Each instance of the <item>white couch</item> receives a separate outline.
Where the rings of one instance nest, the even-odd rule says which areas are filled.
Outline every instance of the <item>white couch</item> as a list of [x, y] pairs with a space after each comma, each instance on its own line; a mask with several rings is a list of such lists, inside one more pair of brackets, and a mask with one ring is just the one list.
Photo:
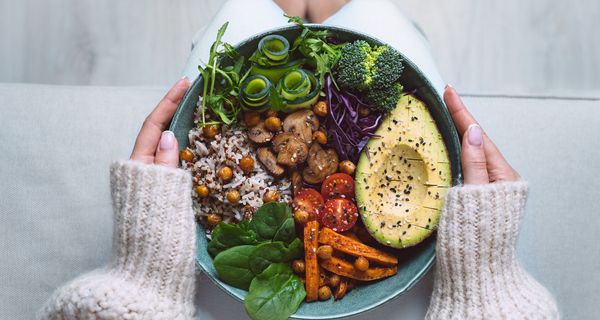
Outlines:
[[[0, 84], [0, 250], [0, 319], [29, 319], [57, 286], [81, 273], [104, 264], [110, 255], [112, 217], [109, 194], [108, 167], [111, 160], [128, 157], [136, 135], [144, 118], [163, 94], [164, 88], [144, 88], [80, 87], [9, 84]], [[600, 278], [597, 273], [600, 262], [599, 238], [600, 222], [600, 100], [543, 99], [502, 97], [465, 97], [466, 102], [509, 160], [530, 184], [531, 193], [519, 243], [519, 254], [526, 268], [556, 295], [565, 319], [593, 319], [600, 296]], [[391, 313], [398, 319], [419, 319], [424, 315], [432, 285], [431, 273], [407, 294], [381, 307], [357, 317], [361, 319], [388, 319]], [[197, 306], [199, 319], [245, 319], [244, 307], [222, 292], [203, 276], [198, 278]]]

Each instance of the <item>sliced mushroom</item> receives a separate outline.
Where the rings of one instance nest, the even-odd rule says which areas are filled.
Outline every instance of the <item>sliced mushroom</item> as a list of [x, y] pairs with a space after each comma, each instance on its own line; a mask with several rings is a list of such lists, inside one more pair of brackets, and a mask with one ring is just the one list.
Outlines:
[[294, 134], [289, 132], [284, 132], [275, 136], [272, 141], [273, 145], [273, 149], [277, 154], [277, 163], [283, 165], [294, 167], [306, 161], [308, 154], [308, 147], [306, 143]]
[[277, 160], [275, 156], [268, 147], [262, 147], [257, 150], [257, 156], [259, 160], [263, 165], [272, 175], [277, 176], [281, 176], [284, 172], [284, 168], [277, 164]]
[[252, 141], [258, 144], [263, 144], [269, 142], [273, 137], [273, 133], [267, 130], [264, 125], [264, 121], [261, 121], [260, 123], [253, 127], [249, 129], [248, 130], [248, 138]]
[[302, 188], [302, 184], [303, 182], [301, 173], [297, 170], [293, 170], [290, 175], [291, 186], [292, 194], [295, 194], [298, 190]]
[[323, 149], [320, 145], [315, 143], [311, 147], [309, 151], [307, 164], [309, 165], [303, 170], [303, 179], [308, 183], [313, 184], [317, 184], [323, 181], [328, 176], [336, 172], [338, 166], [339, 160], [338, 156], [335, 150], [331, 149]]
[[294, 133], [301, 138], [308, 144], [312, 143], [312, 132], [318, 130], [319, 126], [319, 120], [312, 110], [308, 109], [303, 109], [290, 114], [286, 117], [283, 124], [283, 130], [286, 132], [290, 132]]

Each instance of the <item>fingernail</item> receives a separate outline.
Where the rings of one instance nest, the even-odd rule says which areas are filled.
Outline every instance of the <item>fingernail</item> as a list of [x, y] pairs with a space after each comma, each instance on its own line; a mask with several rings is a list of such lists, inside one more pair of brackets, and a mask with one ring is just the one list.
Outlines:
[[445, 89], [452, 88], [454, 87], [452, 85], [448, 83], [447, 85], [446, 83]]
[[183, 82], [185, 83], [189, 83], [189, 78], [187, 76], [183, 76], [176, 84], [179, 84]]
[[471, 124], [468, 128], [467, 132], [468, 136], [468, 141], [470, 145], [475, 146], [481, 146], [483, 142], [483, 135], [482, 130], [480, 126], [476, 124]]
[[175, 142], [175, 137], [173, 132], [166, 130], [168, 131], [164, 131], [161, 135], [159, 146], [161, 150], [170, 150], [174, 148]]

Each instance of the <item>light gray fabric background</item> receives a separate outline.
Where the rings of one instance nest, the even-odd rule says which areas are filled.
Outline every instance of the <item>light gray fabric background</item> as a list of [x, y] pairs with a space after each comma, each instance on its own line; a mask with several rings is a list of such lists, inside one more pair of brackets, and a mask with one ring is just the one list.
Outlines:
[[[0, 319], [29, 319], [57, 286], [83, 272], [102, 265], [109, 258], [112, 220], [108, 180], [108, 167], [111, 160], [127, 158], [144, 117], [162, 96], [165, 88], [122, 88], [0, 84], [0, 229]], [[526, 268], [556, 295], [565, 319], [596, 319], [600, 298], [600, 278], [597, 274], [600, 258], [598, 247], [600, 180], [597, 173], [600, 169], [600, 100], [537, 99], [466, 97], [467, 104], [518, 171], [530, 182], [531, 193], [519, 243], [519, 254]], [[409, 293], [373, 311], [361, 315], [356, 319], [421, 319], [425, 312], [432, 286], [431, 273]], [[199, 276], [197, 297], [198, 319], [245, 319], [244, 307], [225, 294], [204, 277]]]

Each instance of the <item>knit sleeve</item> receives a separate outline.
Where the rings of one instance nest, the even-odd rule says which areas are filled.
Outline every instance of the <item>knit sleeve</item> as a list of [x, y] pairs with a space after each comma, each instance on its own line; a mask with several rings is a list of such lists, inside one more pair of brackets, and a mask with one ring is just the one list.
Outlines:
[[78, 277], [55, 292], [40, 313], [39, 318], [44, 319], [191, 319], [194, 313], [193, 300], [194, 287], [195, 225], [191, 197], [192, 184], [190, 175], [184, 170], [155, 165], [149, 165], [134, 161], [114, 162], [110, 169], [114, 216], [113, 241], [113, 257], [109, 265]]
[[446, 195], [446, 200], [439, 226], [436, 253], [437, 261], [434, 289], [426, 319], [559, 319], [559, 314], [556, 304], [549, 292], [527, 273], [517, 261], [515, 248], [529, 188], [524, 181], [498, 183], [483, 185], [470, 185], [451, 188]]

